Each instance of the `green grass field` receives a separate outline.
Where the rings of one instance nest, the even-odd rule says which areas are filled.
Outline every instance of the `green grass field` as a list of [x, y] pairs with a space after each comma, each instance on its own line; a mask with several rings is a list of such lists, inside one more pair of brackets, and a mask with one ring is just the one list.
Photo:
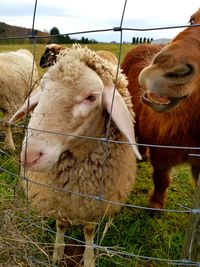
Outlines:
[[[109, 247], [112, 250], [127, 253], [127, 256], [107, 251], [99, 251], [97, 260], [98, 266], [105, 267], [165, 267], [172, 266], [164, 261], [157, 261], [150, 258], [157, 258], [175, 260], [181, 259], [182, 250], [186, 228], [187, 227], [188, 215], [169, 212], [161, 212], [160, 216], [152, 217], [150, 213], [144, 209], [140, 209], [124, 207], [115, 217], [108, 218], [101, 223], [99, 233], [100, 241], [100, 245]], [[6, 153], [1, 134], [0, 145], [2, 151], [0, 157], [0, 164], [1, 168], [0, 173], [0, 266], [4, 267], [25, 266], [51, 266], [51, 258], [52, 250], [55, 238], [55, 222], [42, 218], [31, 208], [20, 185], [20, 180], [17, 176], [19, 172], [19, 167], [18, 162], [20, 147], [23, 134], [19, 128], [13, 128], [15, 142], [17, 146], [17, 152], [13, 154]], [[173, 180], [168, 192], [168, 198], [166, 204], [166, 209], [181, 209], [181, 206], [191, 207], [192, 200], [194, 193], [194, 188], [191, 182], [190, 170], [186, 164], [173, 170]], [[151, 167], [149, 162], [138, 162], [138, 167], [136, 183], [128, 202], [129, 204], [147, 207], [149, 192], [153, 185], [151, 177]], [[119, 45], [115, 44], [99, 44], [88, 46], [92, 49], [106, 49], [113, 52], [118, 55], [119, 49]], [[15, 50], [22, 47], [33, 51], [32, 45], [0, 45], [0, 51]], [[82, 232], [80, 227], [72, 227], [71, 231], [67, 232], [66, 235], [82, 240], [83, 239]], [[43, 71], [38, 64], [40, 57], [44, 50], [45, 45], [36, 45], [36, 53], [35, 57], [40, 75], [42, 75]], [[77, 248], [76, 243], [67, 248], [75, 254], [79, 254], [82, 250]], [[132, 45], [125, 45], [122, 48], [122, 59]], [[145, 260], [142, 256], [148, 257]], [[79, 265], [69, 265], [72, 266], [81, 266]]]
[[[36, 44], [35, 47], [31, 44], [19, 45], [11, 45], [13, 44], [7, 45], [1, 45], [0, 43], [0, 52], [9, 51], [14, 51], [20, 48], [24, 48], [29, 50], [33, 53], [35, 49], [35, 58], [38, 68], [39, 73], [41, 76], [44, 72], [44, 70], [39, 67], [39, 62], [40, 58], [43, 53], [45, 49], [46, 44]], [[118, 57], [120, 46], [119, 48], [119, 44], [109, 44], [107, 43], [103, 44], [97, 43], [99, 44], [88, 44], [87, 47], [91, 48], [91, 49], [96, 51], [97, 50], [103, 49], [108, 50], [112, 52]], [[130, 44], [123, 44], [122, 48], [121, 59], [122, 60], [127, 51], [133, 46]]]

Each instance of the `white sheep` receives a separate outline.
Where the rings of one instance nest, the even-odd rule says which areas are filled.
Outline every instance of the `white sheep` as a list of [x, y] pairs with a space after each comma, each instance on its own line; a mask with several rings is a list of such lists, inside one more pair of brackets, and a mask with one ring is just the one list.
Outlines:
[[[38, 73], [35, 64], [33, 66], [33, 55], [28, 50], [24, 49], [20, 49], [16, 51], [4, 52], [0, 53], [0, 109], [3, 114], [3, 118], [2, 127], [5, 134], [5, 139], [6, 147], [11, 150], [14, 150], [15, 148], [9, 123], [7, 123], [11, 117], [21, 106], [24, 102], [28, 95], [30, 91], [31, 85], [31, 78], [33, 86], [38, 80]], [[33, 69], [33, 77], [32, 74], [32, 67]]]
[[[102, 59], [94, 52], [86, 48], [75, 45], [71, 48], [65, 49], [58, 57], [57, 63], [50, 67], [42, 79], [39, 88], [31, 95], [28, 107], [26, 102], [10, 121], [13, 122], [20, 118], [28, 110], [35, 107], [30, 119], [26, 136], [21, 154], [21, 161], [27, 171], [26, 176], [29, 180], [28, 187], [28, 196], [33, 204], [42, 215], [52, 217], [57, 220], [57, 232], [52, 262], [57, 263], [62, 259], [64, 252], [64, 234], [69, 224], [80, 224], [84, 225], [85, 245], [85, 250], [83, 258], [85, 267], [95, 267], [94, 251], [92, 246], [95, 234], [95, 227], [101, 216], [113, 214], [120, 209], [120, 205], [116, 205], [83, 196], [101, 196], [108, 201], [125, 202], [132, 190], [136, 174], [135, 154], [140, 158], [136, 145], [130, 145], [125, 142], [135, 144], [134, 129], [133, 125], [134, 119], [130, 95], [127, 89], [127, 81], [124, 75], [119, 71], [116, 82], [116, 67], [107, 61]], [[108, 131], [108, 139], [115, 142], [103, 142]], [[112, 119], [109, 129], [107, 128], [110, 113]], [[115, 94], [112, 108], [112, 101], [114, 90]], [[126, 143], [117, 145], [117, 141]]]
[[[40, 67], [42, 68], [46, 68], [53, 65], [55, 63], [60, 52], [67, 48], [64, 46], [52, 43], [53, 44], [48, 44], [45, 49], [45, 50], [40, 59]], [[117, 65], [118, 61], [118, 60], [114, 53], [111, 52], [106, 50], [97, 50], [96, 52], [100, 57], [109, 61]]]

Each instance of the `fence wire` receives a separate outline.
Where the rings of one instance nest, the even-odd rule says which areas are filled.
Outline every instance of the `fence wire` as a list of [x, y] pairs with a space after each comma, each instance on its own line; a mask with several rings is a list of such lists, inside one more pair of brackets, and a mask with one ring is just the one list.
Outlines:
[[[112, 28], [93, 30], [89, 30], [77, 32], [70, 32], [63, 34], [47, 36], [37, 36], [34, 34], [35, 30], [35, 23], [37, 7], [37, 0], [35, 0], [33, 14], [32, 31], [31, 35], [25, 36], [18, 36], [0, 37], [0, 40], [11, 39], [31, 39], [33, 44], [33, 50], [34, 60], [35, 62], [36, 47], [37, 39], [57, 37], [92, 33], [109, 32], [119, 32], [119, 42], [118, 65], [118, 71], [120, 64], [123, 41], [123, 31], [152, 31], [173, 29], [189, 27], [198, 27], [200, 24], [186, 25], [165, 27], [143, 28], [124, 28], [123, 24], [126, 8], [127, 0], [125, 0], [119, 25]], [[180, 209], [155, 209], [142, 206], [116, 202], [107, 200], [103, 198], [103, 179], [104, 173], [102, 176], [102, 180], [100, 186], [100, 190], [101, 194], [97, 196], [84, 194], [70, 190], [53, 187], [49, 185], [33, 181], [26, 176], [26, 172], [22, 175], [17, 174], [3, 167], [0, 167], [1, 171], [13, 177], [27, 181], [27, 192], [28, 190], [28, 183], [33, 183], [45, 187], [51, 188], [82, 197], [94, 200], [100, 202], [103, 206], [103, 203], [108, 203], [111, 205], [117, 205], [134, 209], [157, 211], [175, 213], [196, 214], [200, 214], [200, 209], [192, 208], [179, 204]], [[162, 258], [149, 257], [144, 255], [137, 255], [131, 252], [124, 251], [123, 249], [113, 249], [113, 247], [105, 246], [101, 246], [100, 229], [98, 227], [96, 242], [93, 246], [94, 249], [98, 251], [98, 254], [105, 253], [109, 255], [116, 255], [125, 258], [135, 258], [147, 261], [153, 261], [159, 263], [165, 262], [167, 265], [182, 266], [195, 266], [200, 267], [200, 262], [197, 262], [186, 259], [178, 260], [173, 260]], [[189, 147], [171, 146], [147, 144], [133, 144], [126, 142], [117, 142], [113, 140], [109, 140], [108, 136], [111, 120], [110, 116], [108, 123], [107, 132], [105, 138], [97, 138], [86, 136], [73, 136], [73, 137], [97, 140], [105, 143], [105, 148], [104, 169], [107, 158], [108, 143], [117, 143], [122, 145], [124, 144], [153, 147], [168, 149], [200, 150], [200, 147]], [[51, 229], [46, 228], [36, 223], [32, 222], [29, 219], [30, 208], [28, 203], [29, 201], [27, 197], [26, 206], [27, 213], [23, 221], [37, 228], [41, 228], [42, 231], [48, 232], [55, 234], [56, 232]], [[33, 260], [37, 266], [47, 266], [50, 262], [41, 261], [27, 254], [27, 259]], [[67, 235], [64, 236], [70, 240], [76, 241], [83, 246], [87, 246], [84, 241]], [[18, 128], [27, 130], [27, 127], [23, 125], [11, 124], [11, 126], [20, 127]], [[13, 158], [6, 152], [0, 149], [1, 154], [11, 159]], [[99, 225], [101, 225], [103, 214], [100, 208], [99, 219]], [[63, 133], [53, 132], [45, 132], [51, 134], [71, 136]], [[200, 154], [196, 153], [188, 153], [189, 155], [199, 157]], [[98, 257], [97, 266], [100, 266], [100, 257]], [[33, 89], [30, 82], [30, 92]], [[18, 216], [19, 221], [23, 219]], [[118, 72], [117, 70], [116, 78], [117, 80]], [[2, 121], [2, 123], [7, 123], [6, 121]], [[32, 130], [39, 131], [36, 129], [30, 129]], [[114, 101], [114, 94], [113, 99]]]

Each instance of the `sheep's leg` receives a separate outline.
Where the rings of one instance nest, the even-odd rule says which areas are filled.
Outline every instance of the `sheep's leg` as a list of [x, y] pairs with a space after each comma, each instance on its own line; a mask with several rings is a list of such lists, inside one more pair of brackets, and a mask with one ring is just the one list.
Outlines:
[[56, 223], [56, 239], [54, 247], [53, 258], [53, 262], [54, 264], [58, 264], [62, 259], [64, 255], [64, 249], [65, 245], [64, 240], [64, 235], [69, 224], [61, 220], [57, 220]]
[[15, 148], [15, 147], [12, 135], [11, 130], [9, 125], [6, 125], [4, 128], [5, 136], [5, 140], [6, 146], [9, 150], [13, 150], [14, 152]]
[[[13, 140], [12, 133], [10, 127], [10, 125], [6, 123], [2, 123], [2, 128], [5, 134], [5, 142], [6, 146], [9, 150], [13, 150], [14, 152], [15, 148], [14, 142]], [[6, 113], [3, 118], [4, 121], [7, 122], [9, 117], [8, 113], [7, 115]]]
[[84, 267], [95, 267], [95, 259], [94, 254], [93, 243], [95, 235], [95, 225], [89, 224], [88, 224], [84, 226], [84, 230], [85, 244], [85, 249], [83, 257], [84, 265]]

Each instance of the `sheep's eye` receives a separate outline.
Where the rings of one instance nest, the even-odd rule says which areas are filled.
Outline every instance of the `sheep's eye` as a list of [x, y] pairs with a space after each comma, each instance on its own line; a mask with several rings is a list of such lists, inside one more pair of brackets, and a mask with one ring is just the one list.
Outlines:
[[96, 96], [94, 95], [91, 95], [87, 96], [85, 100], [92, 102], [94, 102], [96, 100]]

